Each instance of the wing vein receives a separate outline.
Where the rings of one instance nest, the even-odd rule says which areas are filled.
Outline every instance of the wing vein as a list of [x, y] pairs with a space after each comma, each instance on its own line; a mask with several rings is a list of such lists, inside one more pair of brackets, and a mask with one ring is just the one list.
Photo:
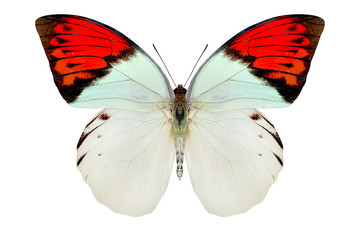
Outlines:
[[131, 80], [141, 86], [147, 89], [157, 95], [162, 99], [165, 100], [161, 95], [148, 87], [132, 78], [128, 75], [121, 71], [116, 68], [112, 68], [116, 71], [122, 74], [128, 78], [130, 80]]

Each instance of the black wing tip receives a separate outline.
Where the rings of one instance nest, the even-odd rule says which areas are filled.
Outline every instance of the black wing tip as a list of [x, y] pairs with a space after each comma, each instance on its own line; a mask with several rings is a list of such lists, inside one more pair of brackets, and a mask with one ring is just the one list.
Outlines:
[[87, 21], [91, 23], [95, 23], [106, 28], [114, 33], [118, 35], [130, 44], [132, 48], [143, 51], [139, 46], [126, 36], [117, 30], [112, 27], [108, 25], [98, 21], [91, 18], [86, 17], [74, 14], [52, 14], [48, 15], [45, 15], [41, 17], [40, 17], [35, 21], [37, 26], [43, 24], [43, 21], [46, 25], [46, 21], [50, 22], [57, 21], [61, 21], [60, 18], [67, 17], [72, 18], [76, 18], [81, 19]]
[[284, 15], [272, 18], [269, 19], [259, 23], [258, 24], [269, 21], [281, 18], [287, 18], [296, 17], [301, 19], [298, 21], [303, 21], [308, 23], [320, 26], [322, 26], [322, 30], [323, 29], [325, 25], [325, 21], [324, 19], [320, 17], [315, 15], [303, 14], [287, 14], [289, 15]]
[[309, 14], [284, 14], [286, 15], [282, 15], [275, 17], [270, 18], [266, 20], [262, 21], [263, 22], [269, 21], [274, 19], [285, 18], [296, 17], [309, 20], [313, 20], [317, 19], [318, 21], [323, 23], [325, 22], [324, 19], [318, 16]]

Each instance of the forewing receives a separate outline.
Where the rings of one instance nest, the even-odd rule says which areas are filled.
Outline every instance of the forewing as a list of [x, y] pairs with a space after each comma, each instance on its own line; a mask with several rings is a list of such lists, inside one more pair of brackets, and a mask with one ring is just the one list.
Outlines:
[[254, 109], [243, 109], [239, 111], [227, 111], [220, 113], [199, 111], [189, 124], [189, 132], [185, 144], [185, 157], [194, 190], [205, 208], [210, 213], [222, 216], [227, 216], [244, 212], [263, 200], [269, 188], [275, 181], [283, 165], [282, 148], [282, 143], [273, 125], [258, 111]]
[[289, 105], [296, 99], [305, 83], [310, 64], [324, 26], [324, 20], [318, 17], [307, 15], [289, 15], [270, 19], [252, 26], [236, 35], [221, 47], [203, 64], [191, 82], [187, 95], [187, 99], [194, 108], [212, 111], [221, 111], [242, 108], [265, 107], [283, 107]]
[[112, 28], [96, 21], [84, 17], [68, 15], [49, 15], [37, 19], [36, 27], [39, 34], [53, 74], [55, 83], [64, 99], [71, 105], [77, 107], [90, 107], [119, 108], [142, 111], [160, 109], [172, 102], [173, 94], [167, 79], [156, 63], [139, 47], [123, 34]]
[[78, 143], [78, 150], [77, 165], [85, 181], [91, 188], [93, 193], [97, 200], [116, 212], [133, 216], [140, 216], [152, 212], [165, 192], [174, 160], [175, 150], [174, 141], [171, 135], [171, 126], [162, 111], [146, 112], [138, 112], [115, 109], [104, 109], [87, 125]]

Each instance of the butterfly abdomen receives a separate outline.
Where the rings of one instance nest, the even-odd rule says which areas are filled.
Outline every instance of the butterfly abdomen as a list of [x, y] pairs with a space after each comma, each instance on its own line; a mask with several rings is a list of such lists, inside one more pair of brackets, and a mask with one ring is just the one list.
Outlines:
[[177, 168], [176, 172], [179, 179], [180, 180], [183, 174], [183, 170], [184, 148], [184, 140], [188, 125], [188, 117], [187, 102], [185, 97], [186, 89], [182, 85], [178, 85], [178, 87], [174, 90], [175, 96], [173, 104], [172, 120], [175, 139], [176, 151], [176, 156]]

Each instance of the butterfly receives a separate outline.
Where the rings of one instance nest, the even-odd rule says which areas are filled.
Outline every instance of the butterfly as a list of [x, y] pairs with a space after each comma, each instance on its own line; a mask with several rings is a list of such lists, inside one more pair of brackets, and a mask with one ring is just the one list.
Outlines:
[[154, 210], [166, 190], [173, 165], [176, 158], [176, 173], [179, 180], [183, 175], [184, 158], [196, 194], [207, 211], [220, 216], [227, 216], [244, 212], [263, 200], [283, 166], [283, 146], [279, 136], [272, 123], [255, 108], [275, 108], [288, 106], [294, 102], [304, 85], [317, 44], [324, 27], [324, 19], [309, 15], [285, 15], [265, 20], [238, 33], [219, 48], [203, 63], [192, 79], [188, 89], [179, 84], [173, 91], [165, 74], [150, 56], [126, 36], [109, 26], [88, 18], [71, 15], [50, 15], [36, 19], [36, 27], [49, 62], [56, 86], [67, 103], [74, 107], [105, 108], [87, 124], [78, 142], [77, 149], [77, 166], [84, 180], [90, 187], [96, 199], [116, 212], [133, 216], [139, 216], [150, 213]]

